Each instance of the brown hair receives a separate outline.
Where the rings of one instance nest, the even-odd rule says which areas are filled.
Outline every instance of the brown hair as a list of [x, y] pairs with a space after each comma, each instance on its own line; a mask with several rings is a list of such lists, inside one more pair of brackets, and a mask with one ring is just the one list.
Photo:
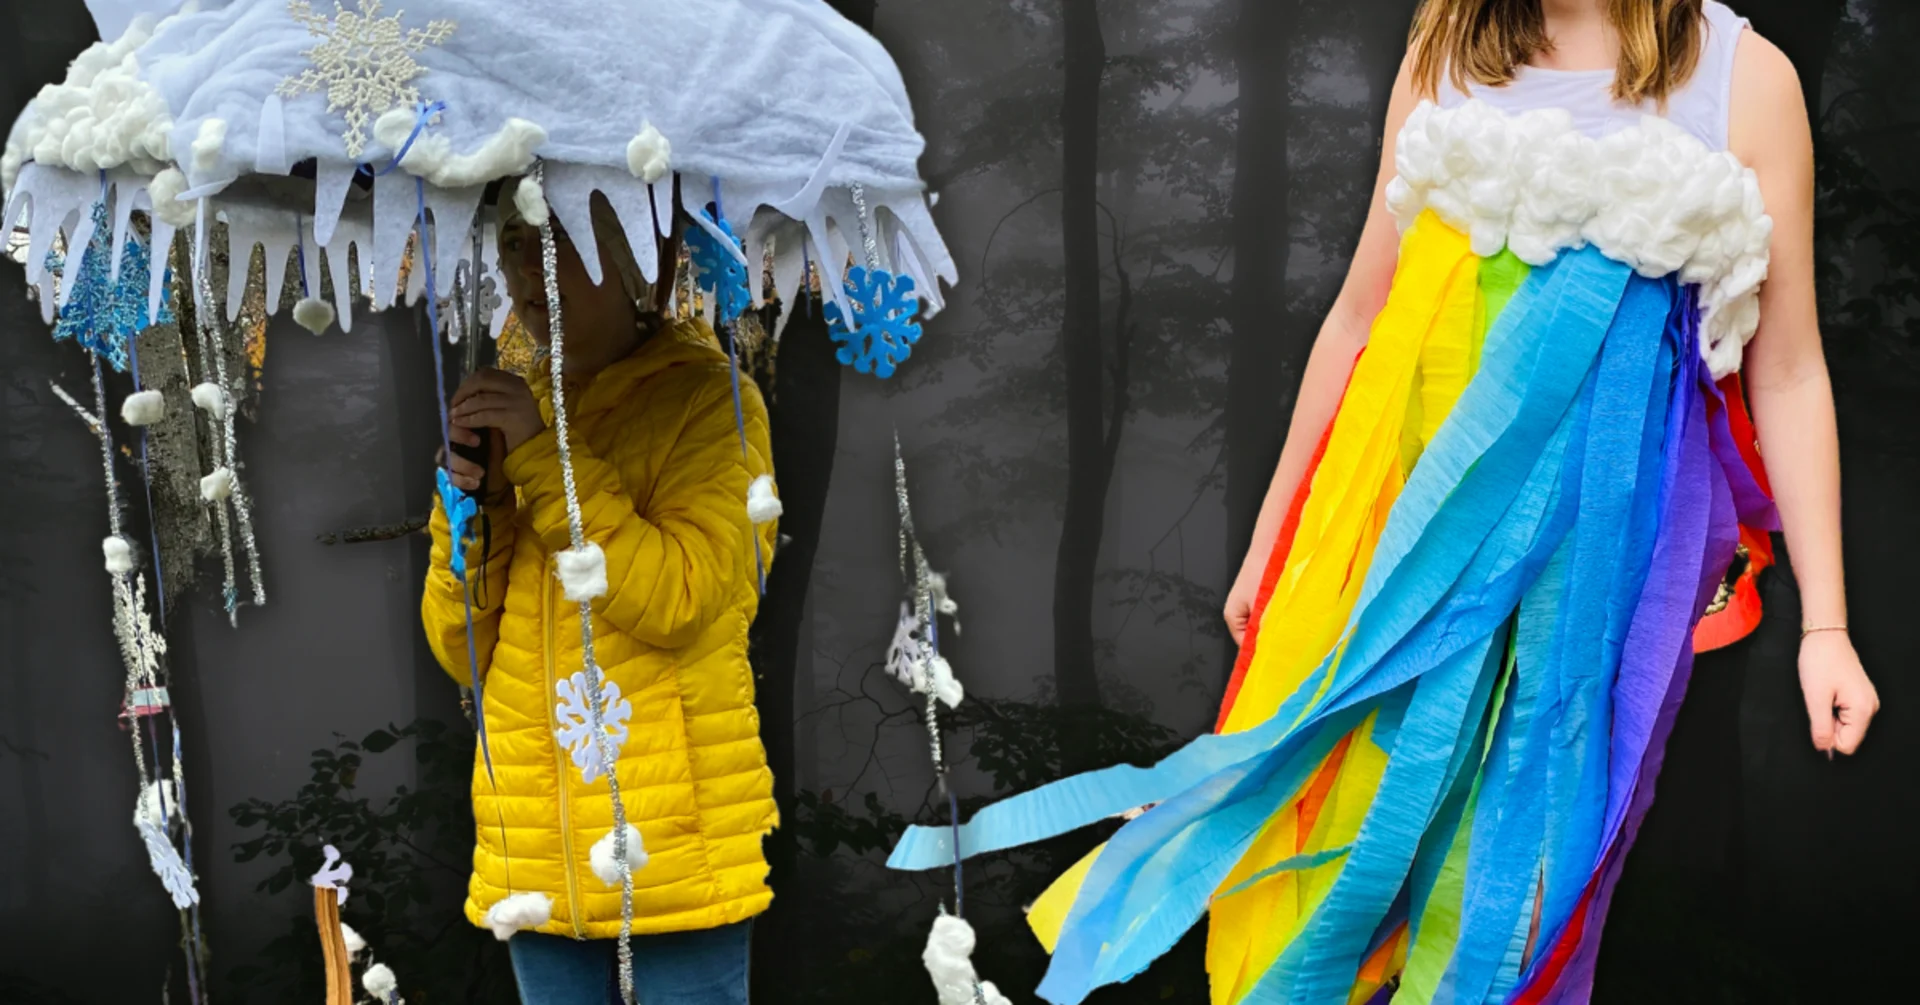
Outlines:
[[[1443, 71], [1455, 87], [1465, 92], [1469, 82], [1496, 87], [1511, 82], [1518, 68], [1551, 49], [1539, 0], [1424, 0], [1412, 28], [1410, 47], [1411, 80], [1417, 94], [1435, 98]], [[1702, 0], [1607, 0], [1608, 20], [1621, 41], [1612, 94], [1616, 100], [1635, 105], [1650, 100], [1663, 105], [1669, 96], [1686, 82], [1697, 66], [1701, 50], [1704, 17]]]

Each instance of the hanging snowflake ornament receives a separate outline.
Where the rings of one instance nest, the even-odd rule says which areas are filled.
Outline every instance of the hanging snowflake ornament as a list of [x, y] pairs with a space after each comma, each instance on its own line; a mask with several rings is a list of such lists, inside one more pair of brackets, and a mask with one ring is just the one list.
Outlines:
[[920, 306], [911, 275], [895, 275], [881, 269], [856, 266], [848, 270], [844, 285], [850, 301], [852, 318], [843, 313], [838, 303], [830, 302], [824, 308], [831, 338], [840, 345], [836, 355], [841, 364], [853, 366], [859, 373], [871, 373], [881, 378], [891, 377], [898, 365], [906, 360], [921, 336], [921, 326], [914, 320]]
[[198, 905], [200, 900], [194, 881], [179, 852], [170, 841], [161, 823], [144, 812], [136, 811], [135, 824], [149, 855], [151, 868], [160, 879], [176, 907], [183, 910]]
[[344, 904], [348, 896], [347, 884], [353, 876], [352, 866], [344, 862], [340, 853], [335, 846], [328, 844], [323, 847], [323, 867], [310, 878], [311, 885], [318, 889], [331, 889], [337, 892], [338, 904]]
[[702, 213], [704, 224], [688, 228], [686, 243], [701, 286], [711, 291], [717, 320], [721, 325], [730, 324], [750, 307], [752, 299], [745, 265], [707, 229], [707, 225], [715, 225], [738, 250], [741, 243], [725, 220], [714, 221], [712, 217]]
[[[95, 352], [118, 372], [128, 371], [128, 341], [153, 325], [173, 323], [167, 301], [162, 299], [158, 319], [148, 318], [150, 256], [145, 243], [130, 235], [123, 247], [119, 277], [111, 276], [113, 224], [104, 198], [93, 205], [92, 234], [76, 275], [64, 276], [62, 281], [71, 285], [53, 328], [55, 340], [72, 340]], [[49, 251], [48, 269], [62, 269], [65, 261]]]
[[358, 12], [349, 12], [336, 0], [333, 19], [315, 12], [308, 0], [288, 0], [289, 16], [323, 41], [301, 53], [314, 65], [298, 76], [284, 80], [275, 93], [289, 99], [310, 91], [326, 91], [328, 113], [341, 112], [348, 126], [342, 137], [348, 158], [358, 159], [364, 151], [369, 125], [375, 117], [397, 106], [410, 106], [420, 101], [419, 91], [411, 82], [426, 71], [412, 57], [432, 45], [440, 45], [457, 27], [451, 20], [433, 20], [423, 29], [405, 29], [401, 21], [403, 10], [388, 18], [379, 18], [384, 0], [363, 0]]
[[[609, 770], [601, 745], [593, 734], [590, 706], [591, 696], [587, 675], [576, 671], [570, 678], [559, 681], [556, 688], [560, 700], [556, 706], [557, 738], [569, 751], [575, 765], [581, 770], [583, 781], [591, 783]], [[628, 736], [627, 720], [631, 715], [631, 704], [622, 698], [618, 684], [608, 678], [602, 685], [602, 726], [615, 752], [623, 746]]]

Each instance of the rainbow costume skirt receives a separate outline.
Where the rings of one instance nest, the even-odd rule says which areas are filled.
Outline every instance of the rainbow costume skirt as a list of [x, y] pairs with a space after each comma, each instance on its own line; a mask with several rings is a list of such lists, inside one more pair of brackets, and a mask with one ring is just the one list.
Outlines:
[[[1205, 917], [1214, 1003], [1446, 1003], [1586, 1001], [1606, 905], [1652, 790], [1703, 625], [1742, 539], [1762, 543], [1774, 520], [1734, 380], [1716, 370], [1712, 312], [1740, 311], [1724, 268], [1648, 268], [1642, 249], [1590, 225], [1559, 241], [1521, 241], [1521, 209], [1509, 208], [1494, 242], [1468, 211], [1448, 212], [1447, 179], [1403, 132], [1395, 201], [1404, 232], [1395, 281], [1270, 561], [1219, 726], [1152, 768], [1118, 767], [1062, 780], [985, 808], [957, 832], [964, 857], [1032, 843], [1140, 806], [1151, 806], [1052, 885], [1028, 916], [1053, 958], [1039, 995], [1066, 1004], [1138, 973]], [[912, 828], [889, 864], [926, 870], [954, 860], [954, 830]], [[1426, 131], [1440, 163], [1461, 116], [1424, 106], [1407, 128]], [[1517, 131], [1559, 126], [1470, 107], [1460, 111]], [[1568, 154], [1606, 165], [1604, 142], [1575, 137]], [[1649, 124], [1650, 141], [1677, 144], [1674, 132]], [[1513, 181], [1513, 207], [1526, 206], [1528, 181]], [[1700, 213], [1671, 225], [1710, 233]], [[1567, 214], [1589, 221], [1608, 210], [1590, 205]], [[1733, 320], [1733, 350], [1752, 332]]]

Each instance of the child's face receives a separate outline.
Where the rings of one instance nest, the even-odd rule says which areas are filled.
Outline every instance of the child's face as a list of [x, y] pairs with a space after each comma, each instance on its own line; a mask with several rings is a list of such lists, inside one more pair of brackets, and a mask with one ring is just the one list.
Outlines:
[[[609, 249], [601, 244], [602, 282], [593, 283], [572, 240], [555, 220], [553, 226], [556, 256], [556, 269], [561, 312], [570, 344], [577, 339], [590, 343], [609, 337], [625, 337], [633, 333], [640, 311], [626, 293]], [[543, 345], [550, 341], [550, 308], [545, 280], [539, 228], [517, 219], [502, 228], [499, 237], [500, 264], [515, 314], [533, 338]]]

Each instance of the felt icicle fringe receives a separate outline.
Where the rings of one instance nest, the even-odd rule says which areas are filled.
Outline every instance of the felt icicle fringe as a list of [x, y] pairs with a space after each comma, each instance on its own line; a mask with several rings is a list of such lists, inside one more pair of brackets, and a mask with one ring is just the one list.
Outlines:
[[[629, 826], [617, 773], [618, 751], [603, 725], [606, 713], [602, 671], [595, 656], [590, 598], [577, 601], [582, 638], [582, 661], [587, 680], [589, 721], [593, 739], [600, 747], [601, 759], [606, 766], [614, 826], [613, 856], [621, 889], [621, 924], [617, 948], [618, 980], [623, 1003], [634, 1005], [633, 961], [630, 942], [633, 920], [633, 876], [627, 844]], [[558, 280], [556, 242], [551, 220], [542, 201], [538, 208], [545, 292], [550, 309], [549, 360], [552, 389], [553, 432], [557, 443], [573, 555], [584, 555], [588, 548], [573, 467], [564, 390], [564, 328]], [[530, 193], [538, 195], [545, 165], [538, 161], [516, 194], [516, 201], [529, 196], [528, 183], [534, 185]], [[521, 213], [532, 222], [534, 215], [522, 204]]]

